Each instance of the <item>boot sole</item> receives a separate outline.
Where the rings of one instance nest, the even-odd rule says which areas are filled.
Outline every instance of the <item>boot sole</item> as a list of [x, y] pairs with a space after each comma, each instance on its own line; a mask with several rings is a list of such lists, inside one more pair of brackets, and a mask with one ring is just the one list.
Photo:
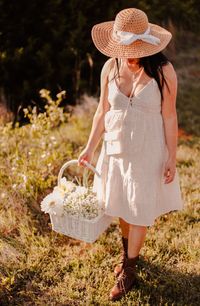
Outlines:
[[127, 293], [123, 292], [118, 295], [114, 297], [109, 296], [109, 300], [111, 301], [115, 301], [120, 299], [124, 296], [130, 291], [134, 289], [134, 287], [138, 285], [139, 280], [137, 276], [136, 277], [133, 284], [131, 286], [126, 292]]
[[131, 287], [126, 291], [128, 292], [123, 292], [114, 297], [109, 296], [109, 300], [112, 301], [116, 301], [120, 299], [126, 295], [127, 293], [133, 289], [135, 283], [133, 283]]

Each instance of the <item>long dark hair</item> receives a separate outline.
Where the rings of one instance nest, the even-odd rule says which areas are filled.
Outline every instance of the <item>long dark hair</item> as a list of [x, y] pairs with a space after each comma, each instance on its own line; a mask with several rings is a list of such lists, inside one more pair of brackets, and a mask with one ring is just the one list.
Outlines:
[[[150, 77], [155, 79], [158, 85], [160, 92], [161, 96], [161, 100], [163, 100], [163, 89], [164, 83], [165, 83], [169, 91], [169, 88], [165, 78], [163, 72], [162, 66], [167, 64], [169, 61], [167, 57], [161, 52], [156, 53], [156, 54], [145, 57], [140, 58], [139, 61], [139, 67], [144, 67], [144, 70], [146, 74]], [[119, 71], [119, 62], [118, 58], [115, 58], [116, 63], [117, 67], [118, 75], [120, 78]], [[116, 77], [116, 76], [117, 75], [113, 76]], [[160, 76], [159, 75], [160, 72]]]

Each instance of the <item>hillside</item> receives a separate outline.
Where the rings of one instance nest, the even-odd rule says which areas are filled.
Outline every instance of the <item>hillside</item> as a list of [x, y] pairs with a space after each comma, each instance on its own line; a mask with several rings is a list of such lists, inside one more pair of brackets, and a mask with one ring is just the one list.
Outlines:
[[[113, 267], [118, 261], [120, 253], [120, 237], [118, 219], [114, 220], [108, 230], [93, 244], [86, 244], [51, 231], [49, 218], [40, 211], [39, 203], [44, 196], [49, 193], [56, 183], [58, 171], [64, 161], [77, 157], [86, 142], [91, 125], [91, 119], [97, 105], [96, 99], [85, 96], [85, 104], [76, 107], [71, 115], [63, 113], [62, 109], [58, 107], [63, 95], [58, 96], [57, 100], [53, 103], [47, 90], [42, 92], [43, 96], [47, 101], [51, 101], [47, 110], [47, 117], [32, 112], [26, 111], [31, 120], [31, 124], [12, 129], [10, 124], [0, 126], [0, 200], [0, 305], [109, 305], [198, 305], [200, 300], [199, 291], [199, 225], [199, 197], [200, 163], [199, 155], [200, 147], [199, 98], [200, 85], [197, 81], [200, 75], [200, 64], [198, 54], [199, 50], [190, 49], [190, 53], [180, 53], [176, 63], [179, 80], [179, 91], [177, 106], [180, 127], [179, 132], [179, 141], [177, 155], [177, 165], [180, 176], [181, 189], [185, 206], [183, 212], [172, 212], [158, 218], [154, 226], [149, 228], [145, 244], [141, 252], [141, 259], [138, 265], [138, 274], [140, 278], [138, 286], [119, 302], [113, 303], [107, 303], [108, 292], [114, 283]], [[71, 178], [75, 173], [81, 176], [81, 172], [74, 168], [70, 171]], [[98, 156], [99, 150], [95, 156], [94, 164]]]

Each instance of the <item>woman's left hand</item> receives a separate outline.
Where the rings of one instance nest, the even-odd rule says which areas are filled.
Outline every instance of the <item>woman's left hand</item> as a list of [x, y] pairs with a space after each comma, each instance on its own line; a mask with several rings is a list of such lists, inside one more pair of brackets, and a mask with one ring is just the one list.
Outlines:
[[176, 160], [175, 158], [171, 158], [169, 157], [165, 164], [164, 173], [165, 180], [164, 183], [166, 184], [172, 182], [174, 178], [176, 170]]

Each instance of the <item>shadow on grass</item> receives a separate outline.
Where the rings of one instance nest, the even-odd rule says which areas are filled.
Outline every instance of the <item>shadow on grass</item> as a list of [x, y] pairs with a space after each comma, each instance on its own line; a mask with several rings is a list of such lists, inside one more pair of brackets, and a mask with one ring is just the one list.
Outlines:
[[[98, 286], [96, 289], [96, 293], [94, 290], [94, 296], [89, 297], [91, 304], [87, 304], [88, 299], [87, 288], [87, 284], [85, 284], [85, 294], [69, 302], [66, 294], [66, 303], [59, 303], [59, 296], [53, 297], [52, 295], [48, 305], [74, 305], [111, 305], [115, 304], [120, 305], [135, 305], [148, 303], [150, 305], [199, 305], [199, 299], [200, 299], [198, 286], [200, 282], [200, 278], [196, 275], [190, 273], [186, 274], [154, 264], [148, 262], [143, 258], [141, 256], [137, 269], [139, 276], [136, 284], [132, 290], [124, 297], [120, 301], [113, 303], [106, 300], [106, 296], [108, 295], [109, 288], [105, 288], [105, 298], [98, 296]], [[31, 284], [31, 279], [36, 276], [35, 272], [26, 270], [24, 270], [20, 277], [15, 279], [15, 282], [11, 290], [6, 290], [6, 287], [0, 294], [0, 305], [4, 306], [11, 305], [34, 305], [42, 297], [43, 293], [40, 288], [36, 283]], [[49, 284], [45, 285], [50, 288], [55, 282], [49, 280]], [[42, 275], [38, 275], [39, 279]]]
[[131, 301], [137, 300], [137, 296], [140, 296], [141, 301], [147, 302], [151, 305], [163, 305], [161, 304], [170, 305], [198, 305], [200, 298], [199, 290], [200, 276], [190, 273], [181, 273], [173, 269], [169, 269], [163, 266], [151, 263], [141, 257], [138, 263], [138, 274], [140, 274], [136, 285], [130, 293], [126, 296], [126, 300]]

